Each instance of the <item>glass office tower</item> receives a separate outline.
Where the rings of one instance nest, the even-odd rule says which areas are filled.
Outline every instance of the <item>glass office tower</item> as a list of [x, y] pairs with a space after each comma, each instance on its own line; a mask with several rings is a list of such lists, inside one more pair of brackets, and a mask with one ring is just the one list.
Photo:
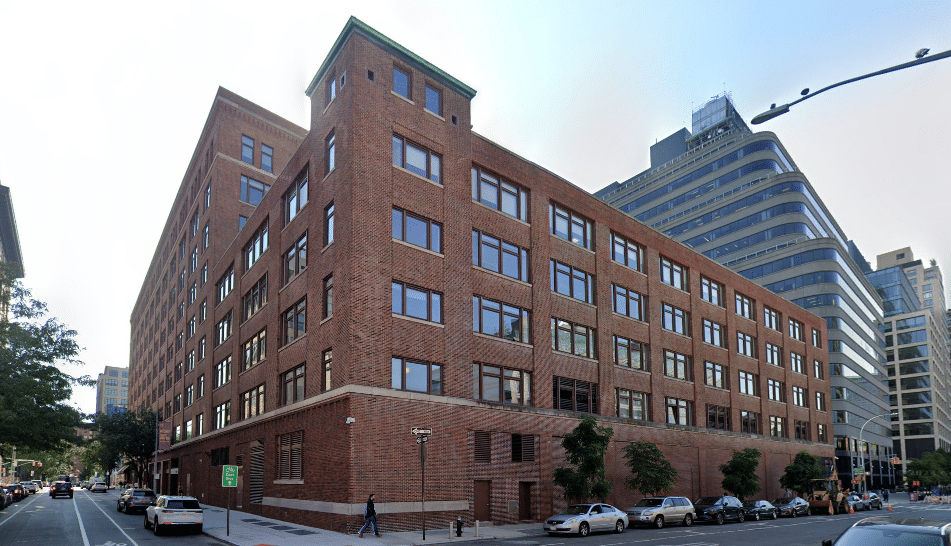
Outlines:
[[[651, 168], [623, 182], [610, 184], [594, 195], [644, 223], [824, 318], [828, 326], [830, 363], [807, 363], [827, 370], [831, 380], [831, 407], [838, 474], [844, 480], [852, 480], [864, 458], [870, 488], [894, 486], [889, 398], [886, 383], [882, 301], [864, 275], [872, 269], [852, 241], [845, 236], [805, 175], [798, 168], [774, 133], [751, 131], [736, 111], [728, 95], [716, 97], [693, 113], [692, 132], [684, 128], [651, 147]], [[797, 365], [786, 360], [784, 366]]]

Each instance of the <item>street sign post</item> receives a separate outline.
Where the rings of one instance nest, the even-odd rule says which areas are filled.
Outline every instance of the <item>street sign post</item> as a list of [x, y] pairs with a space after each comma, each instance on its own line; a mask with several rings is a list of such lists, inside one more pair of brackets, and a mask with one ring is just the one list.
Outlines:
[[422, 519], [423, 530], [421, 539], [426, 540], [426, 523], [425, 500], [425, 475], [426, 447], [429, 437], [433, 432], [431, 428], [425, 427], [411, 427], [410, 433], [416, 436], [415, 443], [420, 446], [421, 476], [421, 497]]
[[431, 435], [433, 431], [431, 428], [415, 427], [411, 427], [411, 433], [415, 435]]
[[228, 497], [226, 513], [226, 536], [230, 536], [230, 508], [232, 501], [232, 489], [237, 487], [238, 475], [238, 466], [234, 465], [224, 465], [222, 468], [222, 487], [228, 488]]

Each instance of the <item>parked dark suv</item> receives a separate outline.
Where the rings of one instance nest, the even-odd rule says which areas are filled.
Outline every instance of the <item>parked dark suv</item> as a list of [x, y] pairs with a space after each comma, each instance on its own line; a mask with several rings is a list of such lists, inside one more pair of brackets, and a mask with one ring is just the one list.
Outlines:
[[69, 498], [73, 498], [73, 488], [71, 483], [62, 481], [57, 481], [50, 486], [50, 495], [53, 499], [59, 496], [68, 496]]
[[725, 521], [734, 520], [742, 523], [745, 519], [745, 515], [742, 503], [736, 497], [730, 496], [721, 496], [717, 497], [703, 497], [698, 499], [693, 503], [696, 513], [695, 522], [713, 522], [722, 525]]
[[153, 490], [149, 489], [141, 489], [129, 488], [121, 494], [117, 501], [117, 511], [128, 513], [137, 510], [146, 511], [147, 507], [151, 505], [157, 498]]

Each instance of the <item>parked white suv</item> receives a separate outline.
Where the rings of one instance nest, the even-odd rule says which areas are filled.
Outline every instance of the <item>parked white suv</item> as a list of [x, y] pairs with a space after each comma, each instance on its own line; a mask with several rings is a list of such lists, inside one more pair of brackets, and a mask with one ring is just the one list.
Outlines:
[[681, 523], [685, 526], [689, 526], [693, 523], [694, 513], [694, 506], [686, 497], [674, 496], [666, 497], [648, 497], [641, 500], [634, 506], [626, 510], [632, 527], [641, 524], [653, 525], [658, 528], [663, 528], [666, 523]]
[[155, 536], [177, 527], [190, 527], [197, 533], [201, 533], [203, 521], [203, 511], [199, 502], [195, 497], [162, 495], [151, 505], [147, 507], [144, 519], [144, 528], [153, 529]]

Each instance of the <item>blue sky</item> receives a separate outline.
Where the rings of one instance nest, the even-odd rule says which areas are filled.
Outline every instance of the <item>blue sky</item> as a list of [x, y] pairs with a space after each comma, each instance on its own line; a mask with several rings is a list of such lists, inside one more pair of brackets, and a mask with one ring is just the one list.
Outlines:
[[[106, 365], [129, 365], [129, 316], [169, 210], [219, 85], [307, 128], [309, 107], [303, 92], [351, 14], [479, 91], [472, 104], [473, 130], [591, 192], [645, 170], [649, 164], [649, 145], [690, 124], [690, 112], [718, 93], [729, 92], [747, 121], [774, 103], [791, 102], [805, 86], [813, 89], [913, 59], [922, 46], [937, 52], [951, 49], [951, 2], [800, 1], [562, 2], [355, 1], [328, 6], [317, 2], [164, 2], [151, 9], [134, 2], [0, 2], [0, 181], [11, 188], [27, 274], [24, 281], [54, 314], [78, 332], [86, 367], [72, 372], [96, 375]], [[844, 86], [797, 105], [786, 115], [755, 128], [776, 132], [845, 232], [868, 257], [909, 245], [920, 259], [937, 259], [946, 273], [951, 265], [951, 236], [946, 222], [951, 180], [946, 164], [951, 108], [951, 59]], [[94, 411], [94, 389], [78, 389], [73, 401], [84, 411]]]

